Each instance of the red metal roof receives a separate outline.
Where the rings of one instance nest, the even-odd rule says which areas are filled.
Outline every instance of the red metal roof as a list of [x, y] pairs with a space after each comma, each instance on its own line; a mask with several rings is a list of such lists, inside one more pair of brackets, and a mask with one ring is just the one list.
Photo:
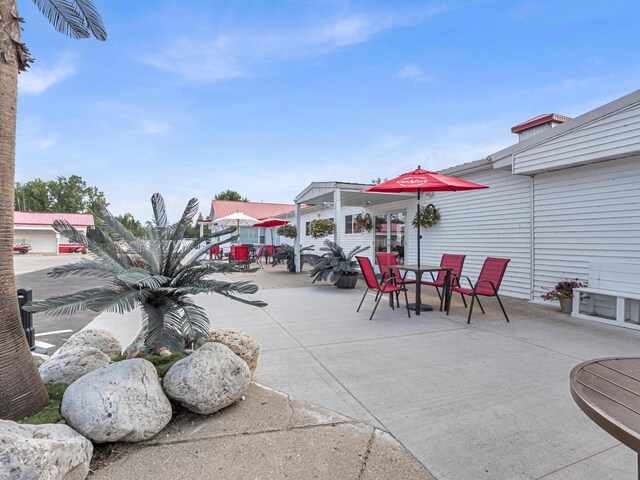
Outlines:
[[78, 227], [85, 227], [94, 226], [93, 216], [90, 214], [66, 213], [45, 212], [26, 212], [14, 211], [14, 226], [52, 226], [55, 219], [56, 220], [66, 220], [72, 225]]
[[294, 211], [294, 204], [265, 203], [263, 202], [244, 202], [220, 200], [213, 200], [211, 206], [213, 218], [220, 218], [236, 212], [240, 212], [257, 219], [263, 219], [280, 215], [286, 213]]
[[550, 114], [545, 114], [539, 115], [533, 118], [519, 124], [511, 128], [511, 133], [517, 133], [524, 130], [553, 121], [563, 123], [570, 121], [573, 118], [553, 113]]

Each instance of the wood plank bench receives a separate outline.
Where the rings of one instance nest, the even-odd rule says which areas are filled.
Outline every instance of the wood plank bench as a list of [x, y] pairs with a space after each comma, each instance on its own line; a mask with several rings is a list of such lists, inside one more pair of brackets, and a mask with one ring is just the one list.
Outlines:
[[[574, 288], [574, 293], [572, 309], [572, 316], [579, 318], [633, 328], [640, 329], [640, 265], [592, 263], [590, 266], [588, 283], [587, 287]], [[596, 315], [594, 311], [594, 304], [593, 295], [607, 296], [616, 298], [616, 315], [615, 320]], [[580, 312], [582, 293], [591, 294], [586, 303], [586, 313]], [[630, 322], [626, 321], [627, 303], [630, 303]]]

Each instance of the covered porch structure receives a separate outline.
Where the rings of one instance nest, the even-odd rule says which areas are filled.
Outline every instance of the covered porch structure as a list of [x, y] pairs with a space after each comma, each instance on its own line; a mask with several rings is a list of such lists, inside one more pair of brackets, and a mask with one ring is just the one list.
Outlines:
[[341, 244], [341, 230], [339, 226], [342, 219], [342, 207], [360, 207], [364, 209], [368, 209], [383, 205], [414, 198], [413, 194], [394, 194], [366, 192], [361, 191], [373, 185], [369, 184], [353, 183], [333, 181], [329, 182], [313, 182], [295, 198], [295, 224], [298, 234], [294, 242], [296, 273], [301, 271], [300, 253], [302, 230], [301, 213], [302, 205], [311, 206], [325, 206], [333, 209], [333, 216], [336, 226], [333, 236], [333, 242]]

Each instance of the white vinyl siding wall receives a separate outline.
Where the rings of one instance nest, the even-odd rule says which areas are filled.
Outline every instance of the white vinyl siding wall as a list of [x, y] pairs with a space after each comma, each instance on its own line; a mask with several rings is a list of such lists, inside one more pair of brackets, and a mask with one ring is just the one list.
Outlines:
[[605, 157], [619, 157], [636, 153], [640, 150], [640, 103], [636, 103], [564, 134], [514, 155], [513, 172], [517, 174], [530, 174], [565, 168], [598, 161]]
[[[640, 270], [640, 167], [640, 157], [632, 157], [542, 174], [534, 177], [535, 226], [534, 247], [535, 256], [534, 289], [535, 300], [540, 301], [540, 293], [554, 286], [558, 281], [568, 278], [587, 280], [590, 263], [627, 264], [637, 264]], [[602, 309], [611, 309], [613, 300], [597, 299], [596, 306]]]
[[[436, 193], [431, 198], [423, 194], [422, 205], [432, 203], [440, 210], [441, 220], [436, 226], [422, 230], [421, 256], [423, 264], [439, 264], [442, 254], [447, 253], [467, 255], [462, 273], [475, 281], [485, 258], [489, 256], [511, 258], [499, 293], [509, 296], [529, 299], [531, 279], [530, 253], [531, 237], [530, 222], [531, 218], [530, 203], [531, 189], [529, 177], [512, 175], [509, 171], [492, 170], [463, 176], [466, 180], [486, 185], [491, 188], [472, 191]], [[407, 263], [416, 263], [416, 231], [410, 225], [416, 213], [416, 201], [408, 202]]]

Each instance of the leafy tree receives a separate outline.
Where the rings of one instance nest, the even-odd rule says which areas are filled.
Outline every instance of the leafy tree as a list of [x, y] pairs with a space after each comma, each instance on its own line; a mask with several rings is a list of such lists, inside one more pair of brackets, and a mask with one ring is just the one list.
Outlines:
[[53, 180], [47, 181], [37, 178], [22, 184], [16, 182], [14, 208], [18, 210], [27, 211], [52, 212], [81, 213], [87, 213], [91, 205], [97, 202], [108, 205], [103, 192], [96, 187], [91, 187], [79, 176], [73, 175], [68, 178], [60, 176]]
[[[110, 311], [121, 313], [133, 310], [138, 304], [142, 311], [146, 354], [157, 353], [165, 347], [175, 353], [210, 332], [210, 324], [206, 312], [192, 301], [191, 295], [203, 293], [218, 293], [233, 300], [260, 307], [265, 306], [264, 302], [237, 296], [255, 293], [259, 287], [247, 281], [231, 282], [206, 278], [211, 273], [240, 271], [234, 263], [200, 262], [209, 251], [209, 246], [200, 249], [187, 260], [188, 255], [203, 243], [234, 232], [235, 227], [209, 233], [183, 246], [184, 232], [193, 222], [199, 203], [195, 198], [189, 201], [179, 222], [169, 226], [163, 198], [157, 193], [152, 196], [154, 222], [146, 228], [146, 239], [138, 239], [102, 205], [95, 205], [96, 215], [100, 221], [95, 242], [90, 240], [66, 221], [55, 221], [54, 226], [57, 232], [86, 247], [95, 255], [96, 259], [84, 259], [79, 262], [54, 268], [49, 274], [53, 279], [71, 275], [92, 276], [108, 280], [109, 286], [96, 288], [32, 303], [24, 308], [33, 312], [43, 312], [60, 316], [88, 310], [97, 312]], [[212, 245], [219, 245], [238, 239], [236, 235]]]
[[146, 232], [144, 227], [140, 221], [136, 220], [132, 214], [127, 212], [125, 214], [115, 217], [117, 221], [118, 221], [137, 238], [141, 238], [145, 236]]
[[378, 177], [373, 179], [369, 182], [372, 183], [374, 185], [378, 185], [389, 180], [385, 177], [384, 179], [379, 177]]
[[221, 192], [214, 197], [215, 200], [239, 201], [243, 202], [247, 202], [249, 201], [247, 197], [243, 197], [239, 192], [232, 190], [228, 189], [222, 192]]
[[48, 184], [49, 183], [39, 178], [23, 183], [17, 182], [15, 186], [15, 195], [14, 208], [19, 211], [46, 212], [51, 211], [51, 202], [49, 194]]
[[[24, 417], [48, 403], [48, 396], [40, 377], [23, 332], [16, 294], [15, 277], [13, 273], [13, 222], [15, 178], [15, 152], [18, 73], [27, 69], [32, 60], [27, 47], [21, 40], [21, 24], [24, 20], [18, 16], [17, 0], [0, 0], [0, 300], [0, 381], [0, 418], [14, 419]], [[33, 0], [36, 5], [58, 31], [75, 38], [87, 38], [92, 36], [99, 40], [105, 40], [107, 36], [101, 18], [90, 0]]]

